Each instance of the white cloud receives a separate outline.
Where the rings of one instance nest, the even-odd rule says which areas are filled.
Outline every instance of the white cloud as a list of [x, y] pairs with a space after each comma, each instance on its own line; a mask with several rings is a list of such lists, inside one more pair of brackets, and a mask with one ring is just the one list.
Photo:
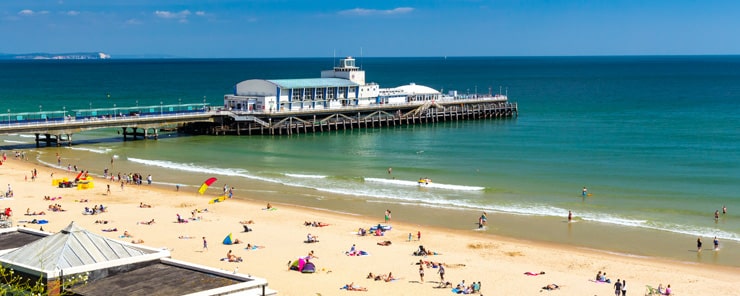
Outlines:
[[124, 22], [127, 25], [140, 25], [144, 23], [137, 19], [129, 19]]
[[198, 16], [205, 16], [206, 13], [203, 11], [197, 11], [194, 13]]
[[49, 14], [49, 11], [44, 10], [42, 11], [34, 11], [29, 9], [26, 9], [19, 11], [17, 14], [21, 16], [27, 16], [42, 15]]
[[339, 15], [354, 15], [358, 16], [381, 15], [391, 15], [404, 14], [412, 12], [415, 8], [407, 7], [399, 7], [394, 9], [384, 10], [372, 9], [360, 8], [356, 8], [347, 10], [339, 11]]
[[67, 10], [66, 15], [71, 16], [76, 16], [80, 14], [80, 12], [78, 11], [70, 10], [72, 11], [68, 11]]
[[153, 13], [158, 17], [166, 19], [178, 19], [181, 21], [187, 19], [187, 17], [192, 13], [188, 10], [184, 10], [179, 12], [161, 11], [158, 10]]

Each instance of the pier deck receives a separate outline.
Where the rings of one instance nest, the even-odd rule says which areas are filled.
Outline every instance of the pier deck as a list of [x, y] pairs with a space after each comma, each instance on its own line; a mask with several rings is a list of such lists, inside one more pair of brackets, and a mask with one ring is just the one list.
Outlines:
[[261, 112], [221, 111], [216, 114], [213, 122], [205, 123], [192, 122], [184, 125], [181, 130], [187, 133], [217, 135], [288, 135], [296, 133], [308, 133], [359, 128], [367, 128], [429, 123], [456, 120], [465, 120], [491, 118], [506, 118], [518, 116], [518, 108], [516, 103], [509, 103], [506, 98], [501, 96], [466, 99], [460, 99], [440, 101], [415, 102], [403, 104], [385, 105], [356, 106], [333, 109], [306, 109], [297, 111]]

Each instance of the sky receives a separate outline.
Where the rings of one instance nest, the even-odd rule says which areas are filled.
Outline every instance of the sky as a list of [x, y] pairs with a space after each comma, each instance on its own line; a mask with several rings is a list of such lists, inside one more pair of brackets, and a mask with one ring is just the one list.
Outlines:
[[570, 56], [593, 55], [661, 55], [740, 54], [740, 1], [640, 0], [449, 0], [387, 1], [329, 0], [297, 1], [275, 0], [168, 0], [0, 0], [0, 53], [10, 54], [33, 53], [105, 52], [115, 57], [245, 58], [354, 56], [379, 57], [446, 56]]

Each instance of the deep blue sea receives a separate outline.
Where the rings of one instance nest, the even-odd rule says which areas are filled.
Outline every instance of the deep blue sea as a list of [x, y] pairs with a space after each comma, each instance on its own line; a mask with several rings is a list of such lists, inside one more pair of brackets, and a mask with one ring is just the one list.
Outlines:
[[[152, 172], [157, 183], [195, 185], [206, 177], [215, 176], [241, 190], [259, 192], [265, 188], [284, 188], [316, 199], [330, 195], [383, 203], [445, 208], [464, 208], [499, 213], [563, 218], [570, 209], [579, 219], [618, 226], [740, 241], [740, 220], [724, 216], [716, 223], [712, 213], [725, 205], [731, 213], [740, 212], [740, 56], [633, 56], [625, 57], [506, 57], [360, 58], [357, 63], [366, 71], [367, 80], [389, 88], [413, 82], [447, 92], [472, 93], [504, 92], [519, 105], [519, 116], [513, 119], [447, 122], [434, 124], [282, 136], [198, 136], [170, 135], [155, 141], [122, 142], [114, 129], [75, 134], [75, 147], [40, 149], [39, 161], [55, 165], [55, 152], [61, 152], [65, 163], [85, 165], [100, 174], [111, 158], [132, 170]], [[149, 60], [65, 61], [0, 61], [0, 113], [94, 108], [203, 102], [219, 107], [235, 84], [246, 79], [312, 78], [335, 65], [332, 58], [318, 59]], [[4, 149], [33, 149], [32, 138], [25, 135], [2, 136]], [[415, 182], [421, 177], [432, 178], [434, 186], [420, 189]], [[580, 194], [585, 185], [593, 195], [585, 199]]]

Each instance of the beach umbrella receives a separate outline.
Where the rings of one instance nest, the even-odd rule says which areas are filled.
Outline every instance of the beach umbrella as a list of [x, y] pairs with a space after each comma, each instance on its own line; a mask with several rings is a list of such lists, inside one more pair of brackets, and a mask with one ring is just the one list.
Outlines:
[[208, 187], [217, 181], [217, 178], [210, 178], [206, 180], [205, 180], [201, 186], [198, 191], [201, 195], [204, 194], [204, 193]]

